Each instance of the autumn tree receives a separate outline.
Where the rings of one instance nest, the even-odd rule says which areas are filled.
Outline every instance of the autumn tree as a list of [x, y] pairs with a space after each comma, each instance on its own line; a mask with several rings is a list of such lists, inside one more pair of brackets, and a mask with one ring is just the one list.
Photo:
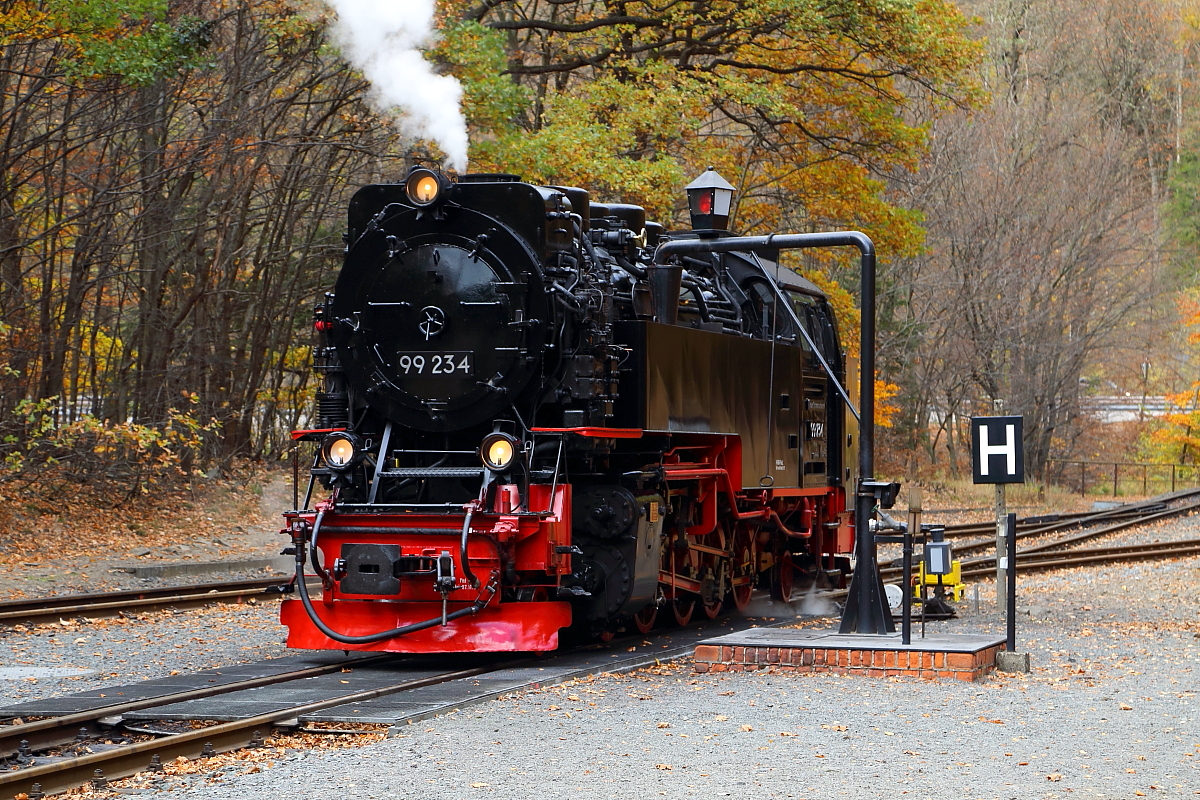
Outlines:
[[914, 168], [926, 143], [923, 127], [906, 121], [903, 112], [919, 97], [939, 106], [971, 101], [975, 90], [967, 72], [977, 49], [964, 35], [966, 20], [951, 3], [934, 0], [912, 3], [829, 0], [708, 0], [698, 3], [674, 3], [513, 0], [479, 3], [461, 0], [446, 7], [445, 37], [439, 53], [466, 82], [467, 112], [475, 132], [471, 153], [473, 167], [517, 172], [532, 180], [583, 185], [602, 198], [639, 202], [667, 223], [682, 223], [680, 186], [709, 164], [728, 176], [739, 189], [732, 225], [745, 232], [851, 225], [865, 227], [888, 253], [914, 250], [921, 237], [916, 218], [887, 202], [877, 176], [893, 168]]
[[933, 126], [931, 156], [917, 177], [896, 180], [927, 220], [928, 250], [900, 263], [894, 274], [885, 361], [905, 389], [905, 451], [958, 458], [958, 422], [973, 414], [991, 413], [994, 399], [1005, 400], [1005, 413], [1025, 415], [1025, 453], [1032, 473], [1042, 477], [1047, 459], [1068, 455], [1080, 430], [1080, 382], [1100, 364], [1111, 364], [1144, 347], [1156, 329], [1144, 324], [1165, 287], [1157, 213], [1173, 140], [1171, 104], [1172, 42], [1160, 35], [1171, 10], [1153, 0], [1088, 4], [1056, 1], [983, 0], [969, 6], [983, 18], [988, 53], [980, 76], [994, 99], [985, 109], [944, 119]]
[[64, 425], [87, 414], [114, 424], [169, 426], [177, 408], [202, 422], [202, 456], [224, 458], [272, 451], [308, 409], [307, 321], [338, 260], [344, 203], [352, 187], [374, 179], [399, 159], [396, 134], [365, 102], [366, 83], [327, 46], [326, 18], [271, 0], [208, 3], [158, 0], [46, 0], [4, 3], [0, 11], [0, 305], [5, 371], [0, 377], [0, 423], [10, 435], [6, 448], [21, 448], [30, 417], [12, 414], [17, 407], [43, 409]]

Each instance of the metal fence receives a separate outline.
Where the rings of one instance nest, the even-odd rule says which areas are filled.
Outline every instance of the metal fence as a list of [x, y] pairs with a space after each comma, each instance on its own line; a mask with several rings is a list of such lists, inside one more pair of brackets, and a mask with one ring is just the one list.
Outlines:
[[1190, 464], [1171, 464], [1132, 462], [1113, 462], [1049, 459], [1047, 463], [1048, 482], [1078, 491], [1081, 496], [1089, 494], [1116, 497], [1123, 495], [1152, 495], [1183, 488], [1200, 487], [1200, 465]]

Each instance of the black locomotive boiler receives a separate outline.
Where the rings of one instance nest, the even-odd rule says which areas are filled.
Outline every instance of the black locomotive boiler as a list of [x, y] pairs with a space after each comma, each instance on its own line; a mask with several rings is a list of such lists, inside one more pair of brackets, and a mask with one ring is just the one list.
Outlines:
[[[307, 491], [300, 507], [284, 513], [298, 565], [323, 581], [319, 599], [301, 581], [280, 612], [292, 647], [426, 652], [554, 649], [561, 630], [571, 625], [602, 637], [625, 627], [648, 631], [661, 613], [684, 624], [696, 613], [716, 617], [726, 603], [743, 609], [759, 585], [786, 599], [798, 574], [837, 580], [855, 543], [846, 487], [855, 482], [855, 426], [845, 389], [848, 368], [829, 303], [820, 288], [778, 265], [771, 248], [720, 253], [733, 189], [710, 169], [688, 188], [694, 230], [668, 234], [635, 205], [593, 203], [582, 188], [534, 186], [503, 174], [450, 176], [416, 167], [404, 183], [366, 186], [350, 201], [345, 262], [316, 316], [315, 368], [323, 378], [314, 428], [294, 435], [316, 445]], [[666, 247], [684, 251], [680, 257], [654, 259]]]

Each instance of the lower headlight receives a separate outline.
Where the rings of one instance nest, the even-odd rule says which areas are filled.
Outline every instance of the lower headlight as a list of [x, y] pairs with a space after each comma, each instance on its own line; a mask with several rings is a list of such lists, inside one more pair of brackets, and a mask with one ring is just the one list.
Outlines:
[[509, 470], [515, 461], [520, 448], [518, 440], [508, 434], [500, 433], [493, 433], [484, 438], [480, 448], [480, 457], [485, 467], [494, 472], [503, 472]]
[[362, 456], [361, 444], [357, 436], [350, 433], [338, 432], [327, 435], [322, 443], [320, 452], [323, 462], [329, 467], [336, 470], [348, 469], [358, 463]]

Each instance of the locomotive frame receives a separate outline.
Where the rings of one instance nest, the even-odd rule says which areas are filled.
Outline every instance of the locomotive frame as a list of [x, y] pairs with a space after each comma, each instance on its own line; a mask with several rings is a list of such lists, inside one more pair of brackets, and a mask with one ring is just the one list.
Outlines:
[[[428, 652], [554, 650], [565, 627], [604, 638], [625, 627], [647, 632], [664, 608], [675, 623], [746, 607], [757, 585], [786, 600], [798, 567], [817, 579], [845, 576], [851, 551], [859, 559], [843, 629], [890, 630], [877, 573], [866, 520], [895, 487], [871, 480], [873, 401], [873, 246], [861, 233], [735, 237], [724, 230], [732, 188], [711, 173], [689, 187], [695, 231], [667, 234], [635, 206], [593, 203], [580, 188], [531, 186], [512, 176], [447, 176], [417, 167], [403, 184], [365, 186], [350, 203], [346, 259], [333, 293], [316, 309], [316, 367], [326, 381], [318, 400], [318, 426], [293, 435], [317, 445], [303, 502], [284, 514], [297, 565], [296, 593], [281, 609], [290, 647]], [[864, 269], [863, 360], [858, 399], [846, 390], [848, 372], [829, 305], [819, 288], [777, 267], [779, 248], [859, 246]], [[309, 562], [323, 585], [315, 600], [302, 577]], [[855, 399], [861, 408], [862, 436], [857, 438]], [[318, 486], [330, 493], [312, 505]]]

